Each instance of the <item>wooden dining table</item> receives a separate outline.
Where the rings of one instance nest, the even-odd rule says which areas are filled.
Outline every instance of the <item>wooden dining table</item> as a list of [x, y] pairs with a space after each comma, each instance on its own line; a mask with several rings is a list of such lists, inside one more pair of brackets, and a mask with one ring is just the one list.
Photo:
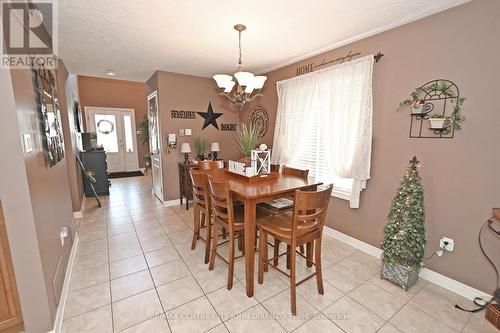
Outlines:
[[224, 180], [228, 182], [233, 198], [240, 200], [244, 205], [244, 233], [245, 255], [245, 265], [246, 293], [248, 297], [254, 296], [254, 265], [256, 226], [256, 212], [257, 204], [260, 203], [284, 197], [293, 197], [296, 190], [314, 190], [323, 183], [303, 179], [295, 176], [279, 174], [277, 178], [271, 179], [264, 178], [258, 181], [250, 182], [242, 176], [236, 175], [225, 169], [205, 170], [204, 172], [209, 176], [219, 180]]

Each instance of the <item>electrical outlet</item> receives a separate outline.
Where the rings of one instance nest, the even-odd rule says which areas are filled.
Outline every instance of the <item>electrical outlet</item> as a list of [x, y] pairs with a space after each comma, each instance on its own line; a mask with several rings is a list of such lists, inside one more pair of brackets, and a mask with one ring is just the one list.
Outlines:
[[448, 251], [452, 252], [454, 249], [454, 240], [450, 238], [444, 237], [440, 240], [440, 248], [446, 251]]

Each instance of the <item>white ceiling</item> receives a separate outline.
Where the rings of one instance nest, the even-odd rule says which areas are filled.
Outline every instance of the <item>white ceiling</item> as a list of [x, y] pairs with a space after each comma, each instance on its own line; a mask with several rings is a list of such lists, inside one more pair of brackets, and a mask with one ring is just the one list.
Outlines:
[[248, 26], [242, 36], [243, 62], [248, 70], [263, 73], [345, 44], [461, 4], [469, 0], [255, 0], [251, 1], [217, 0], [59, 0], [59, 53], [72, 73], [104, 77], [107, 69], [113, 69], [117, 74], [114, 78], [133, 80], [145, 82], [156, 70], [161, 70], [207, 77], [217, 73], [233, 73], [236, 68], [238, 53], [237, 33], [232, 27], [239, 22]]

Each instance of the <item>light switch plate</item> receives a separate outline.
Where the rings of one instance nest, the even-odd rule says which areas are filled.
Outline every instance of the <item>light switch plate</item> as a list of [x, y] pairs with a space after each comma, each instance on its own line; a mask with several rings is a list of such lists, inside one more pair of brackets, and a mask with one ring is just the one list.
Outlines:
[[33, 145], [31, 137], [31, 134], [27, 133], [25, 133], [24, 135], [23, 133], [24, 145], [24, 149], [26, 154], [32, 152], [33, 150]]
[[187, 136], [191, 136], [192, 134], [192, 133], [191, 129], [185, 129], [185, 135]]

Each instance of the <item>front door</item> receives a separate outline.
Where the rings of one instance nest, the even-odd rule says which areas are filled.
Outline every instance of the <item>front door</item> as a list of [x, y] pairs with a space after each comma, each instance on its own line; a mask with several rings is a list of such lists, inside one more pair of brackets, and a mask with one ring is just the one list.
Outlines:
[[109, 173], [116, 172], [139, 171], [136, 136], [135, 132], [135, 118], [133, 109], [100, 108], [96, 107], [86, 107], [87, 122], [90, 132], [96, 133], [97, 141], [97, 145], [104, 147], [106, 152], [108, 169]]
[[157, 92], [155, 91], [147, 97], [148, 111], [150, 144], [152, 176], [153, 180], [152, 191], [155, 196], [162, 201], [163, 195], [162, 163], [161, 162], [161, 145], [160, 122], [158, 107], [158, 99]]

